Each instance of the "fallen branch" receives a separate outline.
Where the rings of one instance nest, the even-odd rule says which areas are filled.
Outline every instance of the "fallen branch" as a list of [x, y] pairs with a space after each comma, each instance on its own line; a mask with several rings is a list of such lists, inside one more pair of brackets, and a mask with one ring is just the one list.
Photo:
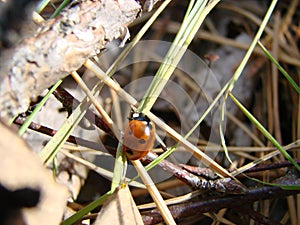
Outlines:
[[96, 1], [88, 0], [81, 0], [71, 5], [56, 18], [48, 21], [42, 26], [35, 36], [25, 39], [18, 45], [11, 49], [1, 52], [0, 61], [1, 61], [0, 70], [0, 106], [1, 116], [14, 115], [24, 112], [28, 108], [30, 100], [39, 95], [44, 90], [73, 71], [77, 70], [89, 57], [95, 54], [113, 39], [127, 37], [127, 25], [136, 19], [142, 7], [134, 0], [119, 1], [109, 0]]

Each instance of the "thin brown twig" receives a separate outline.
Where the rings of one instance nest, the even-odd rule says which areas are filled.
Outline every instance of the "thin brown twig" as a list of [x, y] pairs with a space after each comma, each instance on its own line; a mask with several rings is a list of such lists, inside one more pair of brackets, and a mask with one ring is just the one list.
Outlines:
[[[64, 107], [69, 113], [79, 105], [79, 101], [75, 98], [67, 91], [63, 88], [59, 86], [53, 93], [54, 96], [62, 103]], [[85, 119], [86, 117], [91, 123], [95, 123], [96, 126], [105, 132], [109, 135], [113, 137], [115, 136], [113, 132], [107, 124], [102, 119], [102, 118], [95, 114], [90, 110], [88, 110], [85, 115]]]
[[[94, 142], [83, 139], [79, 137], [76, 137], [72, 135], [70, 135], [67, 140], [68, 142], [79, 145], [96, 150], [103, 151], [104, 151], [104, 149], [108, 150], [108, 151], [111, 155], [115, 155], [116, 150], [112, 147], [107, 145], [104, 145], [101, 143]], [[53, 136], [56, 134], [57, 130], [50, 128], [47, 127], [40, 124], [34, 123], [36, 122], [31, 122], [31, 124], [29, 126], [30, 129], [37, 132], [47, 135], [52, 137]], [[21, 126], [25, 122], [26, 118], [19, 116], [14, 120], [14, 123]]]
[[[281, 198], [299, 193], [300, 191], [292, 191], [284, 190], [278, 187], [264, 187], [252, 190], [247, 193], [242, 195], [232, 195], [222, 196], [206, 197], [197, 201], [191, 202], [182, 203], [174, 205], [169, 206], [170, 211], [175, 219], [184, 218], [196, 215], [200, 215], [207, 212], [214, 212], [223, 208], [236, 208], [242, 205], [251, 205], [253, 202], [261, 200], [277, 198]], [[162, 217], [156, 209], [152, 210], [141, 212], [144, 224], [148, 225], [155, 224], [162, 222]]]

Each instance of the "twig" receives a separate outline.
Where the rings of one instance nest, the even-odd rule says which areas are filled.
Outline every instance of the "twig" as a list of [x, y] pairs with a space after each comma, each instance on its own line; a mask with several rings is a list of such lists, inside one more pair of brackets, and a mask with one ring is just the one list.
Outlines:
[[[68, 142], [79, 145], [96, 150], [103, 151], [104, 149], [108, 150], [108, 151], [111, 155], [115, 155], [116, 150], [113, 147], [106, 145], [105, 146], [100, 143], [98, 143], [86, 140], [79, 137], [77, 137], [70, 135], [67, 140]], [[29, 127], [30, 129], [43, 134], [50, 136], [54, 136], [57, 131], [55, 130], [39, 124], [32, 122]], [[14, 123], [18, 125], [22, 125], [24, 122], [26, 118], [24, 118], [20, 116], [18, 116], [14, 121]]]
[[[283, 198], [283, 197], [300, 193], [300, 191], [290, 191], [284, 190], [278, 187], [264, 187], [262, 188], [254, 189], [243, 195], [233, 195], [213, 197], [205, 197], [205, 198], [195, 202], [190, 202], [173, 205], [169, 206], [170, 211], [175, 219], [184, 218], [191, 216], [200, 215], [206, 212], [212, 212], [217, 211], [223, 208], [236, 208], [242, 205], [249, 205], [254, 202], [260, 200], [270, 199], [277, 198]], [[150, 211], [146, 211], [142, 212], [142, 217], [145, 225], [156, 224], [162, 222], [162, 218], [160, 214], [156, 208]]]

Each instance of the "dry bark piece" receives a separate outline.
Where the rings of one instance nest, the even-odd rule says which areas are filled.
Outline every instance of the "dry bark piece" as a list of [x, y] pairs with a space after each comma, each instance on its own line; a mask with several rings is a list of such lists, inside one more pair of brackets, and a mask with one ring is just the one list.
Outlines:
[[73, 71], [78, 69], [84, 62], [88, 58], [96, 53], [107, 43], [119, 37], [123, 37], [127, 30], [126, 25], [133, 21], [140, 12], [141, 6], [134, 0], [119, 1], [109, 0], [96, 1], [90, 0], [81, 0], [70, 6], [60, 14], [57, 18], [47, 21], [41, 28], [34, 37], [26, 38], [18, 45], [13, 49], [1, 52], [0, 61], [1, 62], [0, 69], [1, 78], [0, 89], [0, 106], [1, 116], [15, 115], [25, 111], [29, 105], [30, 100], [39, 95], [44, 90]]

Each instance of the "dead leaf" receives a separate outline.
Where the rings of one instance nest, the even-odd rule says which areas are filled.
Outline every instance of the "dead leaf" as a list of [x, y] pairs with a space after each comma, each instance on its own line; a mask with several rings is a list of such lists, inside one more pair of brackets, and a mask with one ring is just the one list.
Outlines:
[[142, 220], [141, 216], [133, 199], [129, 189], [127, 185], [127, 187], [116, 190], [114, 194], [108, 197], [103, 206], [95, 221], [95, 225], [105, 224], [124, 225], [142, 225], [144, 224]]
[[21, 211], [23, 219], [25, 224], [35, 225], [46, 224], [54, 225], [60, 223], [67, 200], [68, 194], [65, 188], [54, 181], [51, 172], [44, 167], [41, 162], [39, 157], [35, 153], [31, 152], [23, 140], [11, 129], [0, 122], [0, 130], [1, 134], [0, 147], [0, 156], [1, 160], [0, 169], [0, 184], [4, 186], [9, 191], [16, 193], [13, 191], [25, 189], [32, 190], [39, 193], [39, 199], [36, 207], [28, 208], [22, 208]]

